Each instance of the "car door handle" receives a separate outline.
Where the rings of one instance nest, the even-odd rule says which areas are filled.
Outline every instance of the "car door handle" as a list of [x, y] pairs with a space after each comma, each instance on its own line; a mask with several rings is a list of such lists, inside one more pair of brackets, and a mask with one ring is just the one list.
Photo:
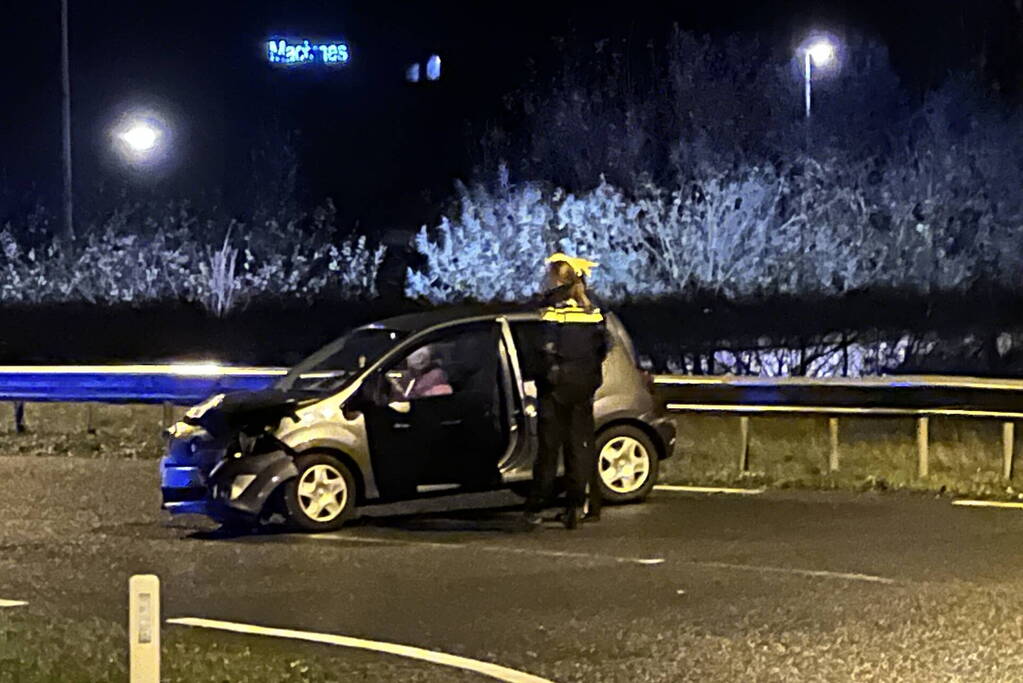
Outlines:
[[463, 421], [460, 419], [456, 419], [452, 420], [441, 421], [441, 425], [446, 427], [455, 426], [461, 425]]
[[394, 430], [405, 430], [410, 428], [410, 424], [408, 423], [395, 423], [392, 425]]

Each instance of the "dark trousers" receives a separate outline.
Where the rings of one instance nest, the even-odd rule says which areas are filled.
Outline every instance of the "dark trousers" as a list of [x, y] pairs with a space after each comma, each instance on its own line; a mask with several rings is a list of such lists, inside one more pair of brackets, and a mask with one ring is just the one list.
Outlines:
[[534, 466], [532, 486], [527, 508], [532, 511], [541, 511], [552, 496], [560, 452], [564, 454], [566, 497], [566, 506], [582, 508], [588, 499], [590, 514], [599, 513], [601, 500], [594, 443], [595, 430], [592, 399], [568, 404], [559, 402], [551, 396], [540, 395], [539, 405], [539, 452]]

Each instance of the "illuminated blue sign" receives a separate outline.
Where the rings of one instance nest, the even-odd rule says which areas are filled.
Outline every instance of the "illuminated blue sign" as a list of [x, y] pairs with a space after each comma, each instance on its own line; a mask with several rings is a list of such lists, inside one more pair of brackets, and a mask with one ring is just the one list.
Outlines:
[[[428, 81], [436, 81], [440, 79], [441, 75], [441, 57], [435, 54], [430, 56], [425, 65], [425, 76]], [[406, 80], [412, 83], [419, 83], [422, 75], [421, 65], [418, 63], [410, 64], [406, 69]]]
[[426, 73], [428, 80], [435, 81], [439, 79], [441, 74], [441, 60], [439, 56], [435, 54], [430, 57], [426, 65]]
[[350, 60], [349, 44], [342, 42], [312, 43], [308, 40], [296, 41], [290, 41], [283, 39], [273, 39], [266, 42], [268, 60], [271, 64], [286, 65], [318, 64], [329, 65], [344, 65]]

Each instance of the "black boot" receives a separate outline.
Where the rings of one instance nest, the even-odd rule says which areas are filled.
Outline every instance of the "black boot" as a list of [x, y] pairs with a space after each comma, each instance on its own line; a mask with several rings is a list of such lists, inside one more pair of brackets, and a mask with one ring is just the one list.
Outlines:
[[566, 529], [573, 530], [579, 527], [582, 517], [582, 512], [580, 508], [570, 507], [564, 513], [562, 519]]

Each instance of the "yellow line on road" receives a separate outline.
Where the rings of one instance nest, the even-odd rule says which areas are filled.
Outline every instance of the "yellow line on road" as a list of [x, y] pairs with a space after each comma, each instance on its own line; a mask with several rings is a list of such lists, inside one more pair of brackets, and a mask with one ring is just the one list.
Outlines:
[[1012, 509], [1023, 509], [1023, 503], [1013, 502], [987, 501], [981, 500], [956, 500], [951, 503], [956, 506], [971, 507], [986, 507]]
[[18, 600], [14, 600], [0, 599], [0, 608], [15, 607], [24, 606], [28, 604], [27, 602]]
[[198, 618], [177, 618], [166, 620], [169, 624], [304, 641], [379, 652], [470, 671], [509, 683], [554, 683], [548, 679], [487, 662], [407, 645], [330, 634], [269, 627], [239, 623]]

